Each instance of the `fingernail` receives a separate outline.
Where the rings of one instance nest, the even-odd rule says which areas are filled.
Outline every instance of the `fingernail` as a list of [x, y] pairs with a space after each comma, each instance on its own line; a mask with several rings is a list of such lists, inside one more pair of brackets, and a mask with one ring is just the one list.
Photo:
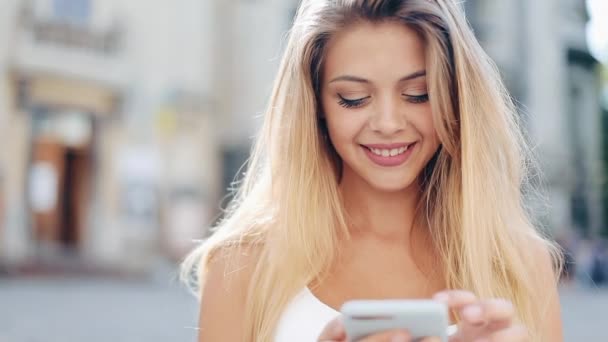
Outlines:
[[482, 311], [480, 307], [478, 306], [468, 306], [463, 310], [463, 314], [468, 320], [472, 321], [476, 321], [480, 319], [482, 315]]
[[513, 306], [512, 303], [506, 300], [497, 300], [495, 305], [500, 309], [503, 310], [508, 310], [512, 309]]
[[400, 333], [393, 335], [391, 339], [391, 342], [406, 342], [408, 341], [406, 336], [403, 334]]
[[445, 293], [441, 292], [443, 293], [439, 293], [435, 294], [433, 298], [438, 301], [443, 302], [448, 302], [449, 300], [449, 295]]

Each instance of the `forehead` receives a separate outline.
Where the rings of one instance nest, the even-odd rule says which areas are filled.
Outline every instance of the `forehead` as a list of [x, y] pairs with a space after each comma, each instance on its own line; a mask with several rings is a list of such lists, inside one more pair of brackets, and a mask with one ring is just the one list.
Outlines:
[[392, 76], [398, 78], [403, 75], [425, 69], [425, 50], [424, 43], [419, 34], [409, 27], [401, 23], [395, 22], [384, 22], [378, 23], [360, 22], [349, 26], [338, 33], [330, 39], [327, 46], [323, 73], [325, 79], [343, 74], [351, 74], [369, 79], [380, 79]]

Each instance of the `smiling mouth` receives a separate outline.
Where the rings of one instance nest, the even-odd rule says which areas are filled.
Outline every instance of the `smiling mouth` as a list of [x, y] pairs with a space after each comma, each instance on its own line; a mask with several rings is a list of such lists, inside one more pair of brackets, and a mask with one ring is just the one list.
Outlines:
[[375, 164], [382, 167], [397, 167], [407, 162], [418, 144], [417, 142], [406, 144], [407, 143], [396, 144], [389, 144], [361, 145], [361, 147], [369, 159], [371, 161]]
[[378, 156], [387, 158], [388, 157], [393, 157], [401, 155], [407, 152], [411, 148], [415, 145], [415, 142], [407, 144], [378, 145], [360, 145], [367, 149], [373, 154]]

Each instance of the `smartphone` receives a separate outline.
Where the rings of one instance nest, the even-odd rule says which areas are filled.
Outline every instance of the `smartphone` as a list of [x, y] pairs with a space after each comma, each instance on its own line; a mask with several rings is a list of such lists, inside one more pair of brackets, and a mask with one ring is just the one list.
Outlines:
[[442, 342], [447, 342], [449, 336], [455, 333], [455, 326], [449, 326], [448, 309], [445, 304], [432, 300], [353, 300], [345, 303], [341, 308], [345, 328], [350, 341], [357, 341], [367, 336], [388, 330], [401, 329], [407, 329], [415, 340], [431, 336], [439, 337]]

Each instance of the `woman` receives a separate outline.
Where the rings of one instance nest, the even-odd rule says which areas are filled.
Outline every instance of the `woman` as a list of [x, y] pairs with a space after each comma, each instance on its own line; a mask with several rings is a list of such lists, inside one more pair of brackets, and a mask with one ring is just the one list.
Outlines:
[[[278, 73], [269, 106], [244, 179], [225, 219], [219, 224], [214, 235], [193, 252], [184, 263], [184, 275], [196, 274], [197, 291], [201, 296], [200, 341], [346, 341], [337, 309], [349, 299], [432, 298], [445, 301], [451, 309], [451, 319], [459, 324], [459, 333], [451, 341], [562, 341], [556, 278], [557, 252], [535, 230], [525, 210], [522, 198], [526, 177], [527, 151], [518, 127], [517, 114], [493, 64], [478, 45], [457, 4], [451, 0], [304, 0], [300, 5]], [[407, 331], [393, 331], [369, 337], [367, 341], [410, 341]]]

